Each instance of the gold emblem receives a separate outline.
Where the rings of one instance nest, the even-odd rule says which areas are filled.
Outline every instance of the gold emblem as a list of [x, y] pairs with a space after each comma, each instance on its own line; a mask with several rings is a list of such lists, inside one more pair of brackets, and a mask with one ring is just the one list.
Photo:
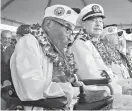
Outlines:
[[64, 14], [65, 13], [65, 9], [62, 7], [58, 7], [54, 10], [54, 14], [57, 16], [60, 16]]
[[102, 12], [100, 9], [101, 8], [97, 5], [93, 5], [92, 8], [93, 11], [97, 13]]

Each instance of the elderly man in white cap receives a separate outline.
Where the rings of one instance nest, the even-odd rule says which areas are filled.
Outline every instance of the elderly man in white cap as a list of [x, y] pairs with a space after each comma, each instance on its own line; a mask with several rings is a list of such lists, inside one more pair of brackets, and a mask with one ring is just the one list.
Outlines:
[[[117, 107], [123, 108], [124, 107], [124, 103], [127, 99], [129, 102], [129, 98], [131, 98], [131, 96], [122, 96], [122, 90], [121, 86], [117, 84], [115, 80], [116, 80], [114, 75], [110, 67], [111, 63], [114, 62], [120, 62], [120, 58], [115, 56], [114, 55], [115, 54], [113, 51], [113, 55], [111, 55], [110, 54], [112, 51], [112, 49], [105, 44], [101, 38], [101, 37], [103, 30], [103, 25], [104, 11], [102, 7], [98, 4], [91, 4], [89, 5], [88, 5], [82, 9], [77, 21], [77, 25], [82, 26], [83, 30], [81, 30], [79, 35], [73, 44], [72, 48], [72, 52], [74, 53], [75, 60], [76, 60], [78, 71], [79, 73], [77, 74], [80, 80], [81, 79], [95, 79], [104, 78], [103, 75], [104, 75], [102, 72], [104, 69], [106, 73], [107, 71], [107, 77], [109, 76], [112, 80], [111, 86], [112, 84], [114, 91], [114, 108]], [[103, 86], [87, 86], [88, 90], [105, 90], [103, 89], [108, 90]], [[126, 105], [126, 107], [124, 108], [130, 107]], [[120, 102], [121, 100], [122, 102], [122, 103]]]
[[[99, 58], [101, 58], [98, 53], [97, 50], [92, 43], [93, 42], [99, 41], [102, 33], [103, 31], [103, 24], [104, 12], [103, 7], [98, 4], [91, 4], [89, 5], [88, 5], [82, 9], [77, 20], [77, 25], [82, 27], [82, 31], [81, 29], [80, 34], [76, 41], [74, 43], [72, 47], [72, 50], [75, 56], [75, 57], [77, 64], [78, 67], [80, 68], [79, 71], [81, 75], [77, 75], [81, 78], [79, 79], [90, 78], [88, 79], [98, 78], [102, 78], [101, 74], [102, 70], [105, 70], [106, 68], [107, 67], [102, 67], [105, 65], [103, 61], [102, 60], [100, 64], [102, 65], [96, 64], [101, 61], [98, 61], [102, 59]], [[81, 62], [79, 59], [84, 59], [82, 60], [82, 64], [80, 63], [80, 66], [78, 63]], [[94, 62], [95, 60], [93, 59], [96, 59], [96, 62]], [[83, 67], [81, 66], [84, 65]], [[85, 63], [84, 61], [85, 59]], [[85, 54], [82, 54], [83, 53]]]
[[[21, 38], [16, 45], [15, 50], [11, 58], [10, 64], [11, 68], [11, 73], [14, 86], [17, 94], [21, 101], [33, 101], [42, 99], [53, 98], [62, 97], [66, 97], [68, 101], [68, 105], [70, 104], [73, 96], [73, 92], [72, 88], [71, 83], [76, 86], [80, 86], [82, 83], [78, 81], [75, 75], [76, 73], [76, 67], [75, 67], [73, 55], [69, 52], [67, 45], [69, 44], [70, 40], [70, 35], [72, 34], [72, 30], [75, 28], [76, 22], [78, 15], [75, 11], [68, 7], [64, 5], [52, 5], [54, 6], [46, 7], [42, 25], [41, 27], [39, 24], [33, 25], [29, 27], [29, 34], [26, 35]], [[53, 105], [57, 103], [52, 103], [48, 106], [55, 106]]]
[[[98, 79], [105, 78], [102, 76], [102, 72], [105, 70], [108, 74], [112, 79], [115, 79], [114, 75], [110, 67], [109, 67], [113, 61], [118, 60], [118, 57], [114, 58], [113, 59], [113, 55], [109, 55], [109, 53], [107, 52], [113, 51], [102, 41], [101, 37], [103, 30], [103, 19], [105, 18], [104, 13], [103, 7], [101, 5], [97, 4], [92, 4], [88, 5], [82, 9], [77, 20], [77, 25], [81, 26], [82, 28], [79, 35], [75, 41], [72, 47], [72, 51], [74, 54], [75, 59], [77, 64], [78, 72], [79, 72], [78, 75], [79, 79]], [[105, 87], [97, 86], [89, 87], [89, 88], [94, 89], [106, 89]], [[121, 88], [119, 85], [119, 89], [115, 91], [120, 92]], [[117, 89], [117, 88], [118, 87], [114, 88]]]
[[[118, 51], [118, 53], [116, 53], [116, 56], [118, 56], [122, 59], [120, 59], [120, 65], [118, 62], [112, 63], [111, 66], [112, 71], [116, 77], [116, 81], [119, 85], [123, 86], [123, 94], [128, 94], [129, 90], [130, 88], [131, 90], [132, 83], [132, 79], [130, 77], [130, 73], [131, 75], [130, 70], [132, 69], [131, 60], [132, 59], [127, 58], [126, 49], [125, 31], [123, 30], [119, 30], [116, 25], [109, 25], [105, 27], [103, 33], [104, 38], [105, 42], [105, 44], [109, 45], [109, 47], [112, 47], [114, 52]], [[111, 54], [112, 56], [112, 51]]]
[[126, 67], [126, 59], [124, 58], [126, 54], [126, 42], [123, 31], [118, 29], [116, 24], [111, 24], [113, 25], [108, 25], [104, 27], [103, 36], [103, 40], [105, 41], [104, 43], [108, 45], [113, 48], [113, 51], [117, 52], [118, 50], [118, 53], [116, 53], [116, 56], [118, 56], [122, 59], [119, 60], [121, 61], [119, 65], [118, 62], [114, 63], [115, 62], [112, 62], [111, 67], [113, 72], [116, 76], [118, 80], [123, 79], [131, 78], [130, 77]]

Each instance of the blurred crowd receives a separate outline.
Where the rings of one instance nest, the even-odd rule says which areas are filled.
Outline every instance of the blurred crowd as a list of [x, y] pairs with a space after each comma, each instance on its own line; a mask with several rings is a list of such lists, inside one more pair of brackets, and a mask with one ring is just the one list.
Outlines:
[[24, 30], [30, 26], [28, 25], [21, 25], [17, 30], [16, 35], [13, 35], [13, 32], [12, 32], [8, 30], [3, 30], [1, 33], [1, 85], [4, 86], [9, 85], [11, 80], [10, 69], [10, 59], [12, 54], [13, 54], [15, 47], [16, 44], [19, 39], [27, 33], [27, 32]]

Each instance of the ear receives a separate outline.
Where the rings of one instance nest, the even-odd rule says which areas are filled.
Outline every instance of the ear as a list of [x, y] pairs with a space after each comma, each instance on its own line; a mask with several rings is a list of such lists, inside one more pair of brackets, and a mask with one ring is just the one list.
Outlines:
[[52, 21], [49, 19], [48, 18], [45, 22], [45, 26], [50, 29], [52, 25]]
[[43, 23], [42, 24], [42, 28], [47, 31], [51, 29], [52, 24], [52, 20], [48, 19], [45, 19]]

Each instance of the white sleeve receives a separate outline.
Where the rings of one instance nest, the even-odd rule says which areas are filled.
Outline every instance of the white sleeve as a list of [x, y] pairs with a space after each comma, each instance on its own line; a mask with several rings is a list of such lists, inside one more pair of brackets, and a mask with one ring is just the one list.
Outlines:
[[101, 70], [100, 72], [98, 65], [97, 67], [96, 61], [92, 53], [92, 46], [90, 44], [86, 44], [84, 41], [77, 39], [79, 40], [76, 40], [71, 49], [74, 54], [74, 55], [77, 65], [78, 70], [79, 68], [78, 73], [79, 73], [78, 75], [80, 79], [88, 79], [103, 78], [100, 76]]
[[[15, 52], [13, 55], [11, 65], [12, 68], [13, 66], [13, 61], [15, 61], [16, 67], [16, 72], [17, 72], [15, 76], [17, 77], [17, 81], [18, 81], [15, 85], [16, 91], [20, 93], [19, 98], [21, 95], [21, 99], [24, 100], [36, 100], [41, 99], [45, 97], [58, 97], [63, 96], [66, 94], [63, 92], [68, 92], [71, 86], [70, 87], [70, 83], [59, 84], [59, 83], [52, 82], [49, 76], [49, 73], [52, 77], [52, 69], [53, 68], [47, 70], [48, 69], [45, 69], [51, 67], [46, 65], [48, 65], [48, 62], [45, 62], [44, 67], [43, 69], [41, 58], [40, 60], [42, 54], [39, 52], [41, 52], [40, 49], [41, 49], [34, 39], [33, 40], [31, 36], [26, 36], [28, 37], [22, 38], [24, 40], [20, 40], [16, 46]], [[15, 70], [12, 69], [12, 76], [14, 74]], [[42, 61], [46, 61], [46, 59]], [[14, 56], [15, 53], [15, 57]], [[14, 76], [13, 78], [15, 78]], [[23, 91], [23, 95], [22, 93]]]

